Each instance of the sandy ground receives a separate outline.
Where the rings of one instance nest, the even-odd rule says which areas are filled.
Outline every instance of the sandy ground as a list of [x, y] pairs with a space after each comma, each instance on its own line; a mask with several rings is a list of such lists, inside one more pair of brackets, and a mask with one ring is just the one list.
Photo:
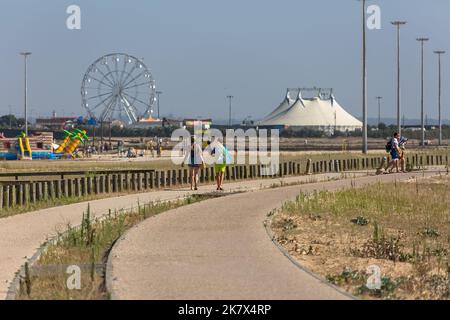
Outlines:
[[[74, 226], [80, 224], [83, 213], [87, 208], [88, 202], [84, 202], [60, 207], [50, 208], [0, 219], [0, 299], [5, 299], [11, 281], [15, 273], [36, 251], [49, 237], [56, 235], [58, 231], [65, 231], [69, 223]], [[135, 207], [140, 202], [141, 204], [160, 200], [172, 200], [192, 194], [189, 189], [167, 189], [143, 194], [136, 194], [119, 197], [98, 200], [90, 202], [91, 211], [95, 217], [107, 214], [109, 209], [118, 209]], [[338, 178], [341, 174], [330, 174], [307, 177], [294, 177], [279, 179], [258, 180], [225, 184], [225, 192], [246, 191], [272, 187], [274, 184], [303, 182], [312, 179], [316, 181], [326, 180], [330, 177]], [[202, 186], [198, 192], [207, 193], [216, 189], [212, 186]]]
[[173, 210], [144, 221], [124, 235], [117, 243], [111, 252], [107, 272], [107, 285], [114, 299], [197, 299], [201, 300], [216, 299], [258, 300], [263, 299], [344, 299], [348, 297], [291, 262], [272, 242], [263, 224], [269, 212], [279, 207], [286, 201], [294, 199], [301, 191], [332, 190], [375, 183], [409, 179], [422, 173], [410, 173], [408, 174], [376, 176], [358, 178], [354, 181], [346, 180], [335, 181], [259, 191], [210, 200]]
[[[408, 283], [399, 286], [395, 291], [390, 292], [386, 290], [382, 298], [409, 299], [445, 299], [441, 293], [425, 285], [421, 287], [416, 284], [431, 279], [435, 274], [446, 278], [445, 259], [443, 256], [444, 265], [443, 269], [437, 266], [438, 259], [434, 256], [428, 258], [426, 262], [396, 261], [383, 257], [375, 258], [366, 256], [367, 252], [364, 246], [373, 240], [374, 221], [382, 227], [383, 233], [387, 238], [392, 237], [401, 239], [398, 245], [398, 254], [412, 254], [412, 248], [414, 243], [424, 244], [424, 238], [416, 234], [424, 225], [424, 221], [435, 228], [440, 227], [439, 233], [445, 235], [447, 217], [444, 208], [443, 212], [433, 212], [430, 203], [436, 203], [441, 197], [445, 197], [449, 182], [448, 176], [442, 175], [419, 180], [422, 195], [418, 196], [415, 190], [417, 182], [414, 178], [401, 184], [400, 190], [410, 185], [412, 190], [405, 191], [413, 198], [418, 197], [418, 201], [427, 200], [427, 207], [430, 211], [430, 217], [423, 216], [423, 208], [416, 208], [414, 212], [407, 211], [403, 213], [393, 212], [380, 212], [369, 217], [364, 214], [369, 224], [365, 226], [356, 225], [350, 221], [360, 213], [340, 211], [339, 216], [332, 213], [330, 207], [312, 213], [307, 209], [287, 209], [276, 214], [271, 226], [279, 243], [286, 249], [293, 258], [310, 270], [324, 277], [330, 276], [335, 279], [341, 275], [345, 269], [367, 277], [367, 266], [375, 265], [379, 267], [383, 275], [394, 281], [398, 279], [408, 279]], [[363, 284], [359, 281], [343, 281], [339, 283], [348, 292], [354, 292]], [[439, 247], [439, 243], [446, 249], [448, 241], [444, 235], [443, 239], [433, 238], [426, 240], [427, 245], [431, 248]], [[440, 185], [444, 187], [440, 193], [436, 189], [436, 194], [430, 194], [426, 187], [431, 185]], [[374, 295], [362, 294], [364, 299], [374, 299]], [[413, 199], [408, 199], [407, 203], [412, 203]], [[354, 252], [363, 252], [362, 256]], [[405, 197], [400, 198], [405, 201]]]

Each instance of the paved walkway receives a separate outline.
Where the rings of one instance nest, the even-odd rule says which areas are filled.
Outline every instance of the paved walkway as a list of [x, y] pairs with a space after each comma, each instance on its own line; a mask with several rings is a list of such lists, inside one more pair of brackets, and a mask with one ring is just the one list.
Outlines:
[[[235, 299], [239, 300], [306, 299], [345, 299], [349, 297], [293, 264], [272, 242], [263, 226], [263, 222], [270, 211], [281, 206], [286, 201], [295, 198], [300, 192], [325, 189], [332, 190], [351, 186], [351, 180], [335, 181], [259, 191], [209, 200], [173, 210], [144, 221], [128, 232], [116, 244], [111, 253], [107, 273], [107, 285], [114, 299]], [[385, 182], [408, 179], [412, 177], [421, 177], [423, 173], [407, 174], [359, 178], [355, 180], [356, 187], [380, 181]], [[434, 173], [425, 173], [428, 177]]]
[[[0, 218], [0, 301], [6, 298], [8, 288], [15, 274], [19, 269], [37, 250], [49, 237], [56, 235], [57, 231], [66, 231], [67, 224], [76, 225], [80, 224], [83, 212], [87, 209], [87, 202], [51, 208], [5, 218]], [[93, 201], [89, 201], [94, 216], [101, 216], [107, 213], [109, 209], [119, 209], [137, 206], [138, 200], [141, 204], [159, 200], [173, 200], [194, 193], [187, 189], [177, 189], [173, 190], [163, 190], [140, 194], [136, 194]], [[237, 191], [247, 191], [270, 187], [274, 184], [285, 183], [293, 183], [313, 181], [325, 181], [329, 178], [336, 178], [342, 176], [338, 174], [326, 174], [326, 175], [292, 177], [285, 178], [249, 181], [228, 184], [224, 187], [226, 192]], [[197, 193], [206, 193], [216, 189], [212, 186], [202, 186]]]

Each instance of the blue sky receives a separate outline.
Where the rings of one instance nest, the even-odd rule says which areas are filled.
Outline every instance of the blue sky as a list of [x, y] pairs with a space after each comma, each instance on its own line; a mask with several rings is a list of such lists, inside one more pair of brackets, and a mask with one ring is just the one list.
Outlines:
[[[163, 115], [200, 116], [226, 119], [228, 115], [226, 95], [234, 94], [234, 118], [243, 118], [250, 115], [257, 120], [274, 109], [281, 100], [287, 87], [308, 86], [333, 87], [336, 97], [345, 108], [357, 116], [361, 115], [361, 78], [360, 4], [355, 0], [226, 0], [128, 0], [1, 0], [0, 39], [0, 113], [6, 113], [10, 104], [16, 114], [22, 114], [23, 66], [18, 51], [29, 50], [34, 53], [30, 59], [29, 103], [34, 115], [49, 115], [53, 109], [59, 114], [76, 115], [85, 114], [81, 107], [80, 86], [83, 75], [90, 64], [100, 56], [113, 52], [125, 52], [144, 59], [157, 81], [158, 89], [163, 91], [161, 106]], [[450, 84], [447, 79], [450, 63], [450, 22], [450, 2], [446, 0], [374, 0], [368, 2], [380, 5], [382, 10], [382, 30], [368, 31], [369, 117], [377, 117], [375, 96], [383, 95], [383, 117], [395, 117], [395, 31], [389, 22], [394, 19], [404, 19], [410, 21], [402, 31], [403, 61], [403, 106], [407, 118], [419, 118], [420, 102], [419, 44], [414, 40], [419, 36], [428, 36], [431, 40], [426, 46], [426, 109], [430, 118], [437, 116], [437, 58], [431, 52], [437, 49], [449, 50], [449, 57], [444, 57], [444, 118], [450, 118], [450, 108], [445, 90]], [[80, 5], [82, 12], [82, 29], [78, 31], [66, 29], [66, 8], [72, 4]]]

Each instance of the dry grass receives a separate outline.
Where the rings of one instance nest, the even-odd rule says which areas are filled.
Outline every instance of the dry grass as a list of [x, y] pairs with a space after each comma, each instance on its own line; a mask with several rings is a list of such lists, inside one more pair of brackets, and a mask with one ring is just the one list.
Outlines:
[[[286, 203], [274, 219], [272, 225], [280, 243], [305, 266], [352, 293], [365, 298], [404, 299], [450, 299], [450, 198], [448, 194], [450, 179], [446, 175], [430, 179], [391, 184], [379, 184], [359, 189], [353, 189], [336, 192], [319, 192], [299, 195], [296, 201]], [[377, 265], [382, 269], [383, 283], [381, 290], [369, 290], [365, 285], [368, 279], [367, 268], [371, 265]]]
[[[135, 169], [153, 169], [157, 170], [179, 168], [179, 166], [174, 165], [168, 153], [161, 158], [115, 159], [111, 159], [107, 160], [102, 158], [98, 159], [57, 160], [38, 160], [30, 162], [26, 161], [0, 161], [0, 173], [23, 172], [47, 172], [51, 166], [53, 172], [82, 171], [116, 170]], [[304, 151], [280, 152], [280, 161], [307, 161], [307, 159], [318, 160], [323, 160], [355, 158], [362, 158], [367, 156], [355, 151], [326, 151], [318, 149], [317, 151]], [[410, 154], [435, 155], [449, 155], [448, 149], [436, 149], [430, 148], [428, 149], [407, 150]], [[385, 156], [386, 152], [383, 150], [371, 150], [369, 156]], [[0, 177], [0, 180], [5, 181], [11, 180], [11, 178]], [[28, 178], [20, 177], [19, 180], [27, 180]], [[46, 177], [39, 177], [39, 179], [46, 179]]]
[[[165, 169], [180, 168], [173, 164], [169, 156], [166, 157], [157, 159], [126, 159], [105, 161], [100, 159], [96, 160], [91, 159], [75, 160], [39, 160], [30, 162], [16, 161], [4, 161], [0, 162], [0, 172], [48, 172], [51, 166], [53, 172], [78, 171], [114, 170], [137, 169], [153, 169], [158, 170]], [[281, 153], [281, 160], [290, 161], [305, 161], [309, 158], [313, 159], [319, 159], [344, 158], [348, 157], [349, 153], [335, 152], [322, 152], [314, 153], [292, 152]], [[360, 154], [351, 154], [357, 158]], [[6, 181], [10, 178], [0, 178], [2, 180]], [[39, 177], [39, 179], [45, 179], [45, 177]], [[23, 180], [22, 176], [20, 179]]]
[[[150, 217], [166, 211], [207, 199], [218, 195], [199, 195], [176, 201], [152, 203], [138, 205], [136, 209], [129, 211], [110, 212], [104, 219], [90, 220], [91, 215], [89, 207], [83, 217], [80, 227], [76, 228], [69, 225], [66, 232], [59, 235], [54, 243], [47, 246], [38, 260], [34, 263], [21, 281], [17, 299], [22, 300], [103, 300], [109, 298], [104, 281], [106, 263], [109, 252], [115, 242], [127, 230], [138, 223]], [[67, 281], [70, 275], [66, 274], [67, 266], [79, 266], [81, 270], [81, 290], [70, 290], [67, 286]]]
[[100, 159], [96, 160], [90, 159], [62, 160], [39, 160], [28, 162], [30, 161], [0, 161], [0, 172], [47, 172], [51, 166], [51, 171], [85, 171], [105, 170], [138, 169], [160, 169], [171, 168], [173, 165], [170, 158], [154, 158], [154, 159], [146, 161], [139, 159], [140, 161], [129, 159], [120, 159], [104, 161]]

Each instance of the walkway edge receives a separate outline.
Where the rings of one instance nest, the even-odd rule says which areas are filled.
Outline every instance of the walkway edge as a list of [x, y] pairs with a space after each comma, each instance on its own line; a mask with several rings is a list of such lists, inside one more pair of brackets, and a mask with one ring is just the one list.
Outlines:
[[[273, 217], [267, 216], [268, 217], [261, 222], [265, 230], [267, 236], [275, 247], [281, 252], [283, 256], [287, 258], [295, 267], [317, 280], [322, 284], [342, 295], [351, 300], [360, 300], [359, 298], [339, 287], [329, 282], [325, 278], [302, 265], [302, 264], [289, 254], [287, 250], [277, 241], [271, 227]], [[127, 238], [127, 234], [133, 231], [133, 229], [129, 229], [126, 233], [114, 243], [108, 255], [105, 277], [106, 288], [111, 300], [121, 300], [121, 297], [115, 292], [113, 283], [115, 280], [113, 261], [114, 257], [113, 258], [114, 247], [116, 247], [119, 242]], [[272, 209], [270, 212], [278, 210], [282, 207], [279, 206]], [[356, 177], [354, 178], [350, 178], [350, 180], [357, 180], [364, 177]], [[426, 179], [433, 176], [421, 177], [418, 179]], [[361, 188], [366, 185], [362, 185], [357, 188]], [[256, 192], [253, 190], [247, 193]], [[335, 190], [332, 192], [337, 192], [340, 190]], [[412, 178], [407, 178], [406, 181]]]
[[[25, 276], [25, 264], [23, 264], [15, 274], [9, 286], [5, 300], [16, 300], [20, 287], [20, 278]], [[28, 263], [30, 267], [37, 261], [38, 261], [42, 254], [50, 245], [55, 244], [59, 237], [66, 235], [68, 231], [66, 231], [58, 235], [53, 236], [42, 244], [38, 248], [31, 258], [27, 259], [26, 263]], [[188, 198], [190, 195], [188, 194], [182, 197], [173, 199], [158, 201], [163, 203], [168, 202], [168, 203], [177, 201]], [[108, 213], [104, 213], [96, 220], [100, 221], [108, 217]], [[126, 208], [122, 209], [127, 212], [138, 208], [136, 205], [131, 207]], [[79, 229], [82, 225], [78, 225], [73, 227], [73, 229]], [[111, 248], [112, 249], [115, 244], [120, 238], [114, 241]], [[106, 277], [106, 267], [105, 269], [105, 279]], [[108, 256], [108, 263], [109, 261], [109, 254]], [[85, 202], [88, 204], [90, 202]], [[127, 232], [131, 230], [130, 228]]]
[[[27, 263], [31, 266], [37, 261], [38, 261], [44, 251], [52, 244], [56, 241], [58, 236], [54, 235], [38, 245], [36, 250], [31, 257], [26, 260], [26, 262], [19, 266], [19, 267], [12, 277], [6, 292], [5, 300], [16, 300], [20, 287], [20, 279], [25, 276], [25, 263]], [[367, 172], [346, 172], [342, 173], [344, 177], [338, 179], [350, 179], [361, 176], [365, 176]], [[258, 186], [260, 187], [244, 190], [237, 188], [230, 190], [230, 194], [238, 192], [250, 192], [267, 189], [271, 187], [267, 187]], [[329, 179], [327, 174], [320, 174], [316, 175], [312, 175], [312, 177], [318, 178], [318, 182], [325, 182]], [[169, 202], [184, 199], [195, 193], [188, 193], [185, 195], [177, 198], [166, 200], [156, 200], [163, 202]], [[67, 205], [85, 204], [87, 205], [93, 201], [108, 201], [108, 197], [103, 199], [97, 199], [89, 201], [81, 201], [83, 202]], [[311, 177], [309, 176], [301, 176], [285, 177], [283, 178], [269, 179], [277, 182], [289, 178], [294, 178]], [[106, 217], [108, 213], [106, 211], [97, 218], [100, 220]], [[133, 207], [124, 208], [124, 210], [132, 210], [136, 208], [136, 206], [131, 206]], [[108, 273], [105, 271], [105, 279], [106, 285], [108, 285], [107, 278]], [[110, 258], [108, 254], [108, 261], [105, 269], [108, 270]], [[120, 238], [116, 240], [111, 248], [112, 249], [115, 243], [120, 240]], [[317, 181], [313, 182], [308, 182], [305, 184], [313, 183], [317, 183]], [[78, 228], [79, 224], [73, 227]], [[28, 215], [33, 212], [27, 212]], [[353, 173], [354, 177], [350, 177]], [[255, 182], [261, 180], [253, 180]], [[110, 292], [107, 287], [108, 294]], [[40, 211], [46, 209], [41, 209]], [[125, 232], [128, 232], [130, 229]], [[51, 209], [56, 207], [52, 207]]]
[[265, 229], [268, 236], [272, 242], [285, 257], [294, 265], [301, 270], [305, 272], [316, 279], [323, 284], [333, 289], [352, 300], [360, 300], [355, 296], [351, 294], [339, 287], [329, 282], [321, 276], [313, 272], [309, 269], [305, 267], [288, 253], [288, 252], [275, 238], [273, 231], [271, 230], [272, 218], [267, 218], [263, 223]]
[[[325, 279], [319, 275], [315, 273], [303, 266], [290, 255], [276, 240], [274, 235], [270, 227], [273, 218], [268, 218], [262, 222], [265, 229], [266, 233], [270, 240], [287, 259], [295, 266], [309, 275], [313, 277], [323, 284], [327, 286], [352, 300], [359, 300], [358, 298], [342, 289], [330, 283]], [[110, 300], [122, 300], [114, 291], [113, 286], [113, 269], [112, 258], [113, 250], [117, 243], [126, 238], [127, 234], [133, 230], [133, 228], [130, 228], [119, 238], [113, 243], [110, 250], [108, 255], [107, 260], [105, 271], [105, 284], [108, 296]], [[278, 211], [279, 207], [272, 209]], [[151, 217], [146, 220], [151, 219], [155, 217]], [[251, 191], [247, 193], [255, 192]]]

